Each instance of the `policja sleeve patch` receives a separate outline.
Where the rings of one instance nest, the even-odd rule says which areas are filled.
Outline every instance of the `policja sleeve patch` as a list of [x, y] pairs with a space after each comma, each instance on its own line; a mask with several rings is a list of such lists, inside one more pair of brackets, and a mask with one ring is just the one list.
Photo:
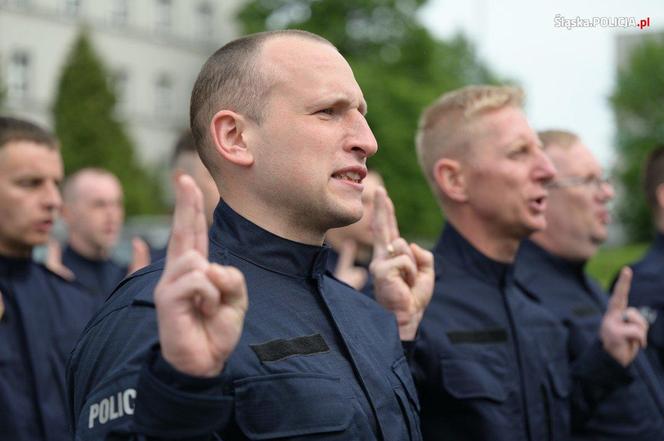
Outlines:
[[134, 413], [136, 396], [136, 385], [138, 378], [138, 372], [122, 374], [91, 393], [83, 407], [77, 423], [77, 438], [82, 440], [105, 439], [104, 434], [111, 432], [122, 432], [125, 428], [129, 433], [129, 426]]

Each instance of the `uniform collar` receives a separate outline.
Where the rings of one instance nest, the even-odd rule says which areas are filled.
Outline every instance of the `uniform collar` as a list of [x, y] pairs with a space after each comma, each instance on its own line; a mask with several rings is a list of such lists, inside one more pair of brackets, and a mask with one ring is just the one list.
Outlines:
[[18, 275], [27, 273], [32, 263], [32, 258], [26, 258], [12, 257], [0, 255], [0, 276], [5, 277], [10, 277]]
[[84, 256], [72, 248], [68, 243], [63, 251], [63, 258], [75, 260], [80, 262], [84, 264], [95, 266], [96, 265], [101, 265], [106, 263], [110, 261], [110, 259], [101, 259], [97, 260], [88, 258]]
[[519, 253], [523, 253], [524, 260], [533, 268], [543, 263], [547, 263], [562, 272], [571, 275], [585, 281], [585, 270], [586, 261], [574, 261], [560, 257], [551, 253], [530, 239], [525, 239], [520, 246]]
[[[438, 242], [434, 249], [434, 254], [443, 258], [442, 267], [448, 262], [455, 263], [466, 271], [478, 277], [501, 286], [508, 282], [507, 278], [511, 279], [513, 272], [513, 265], [494, 260], [485, 255], [478, 250], [464, 237], [456, 230], [450, 222], [447, 222], [445, 226]], [[443, 268], [436, 268], [436, 272], [439, 273]]]
[[330, 247], [324, 246], [317, 246], [299, 243], [280, 237], [260, 227], [240, 215], [224, 202], [220, 201], [215, 210], [213, 224], [210, 230], [211, 251], [220, 247], [226, 248], [233, 254], [243, 259], [270, 270], [291, 276], [301, 277], [316, 276], [323, 274], [326, 270], [326, 262]]
[[602, 289], [586, 274], [585, 269], [586, 261], [573, 261], [554, 255], [533, 241], [527, 239], [522, 242], [518, 253], [516, 269], [516, 275], [517, 281], [527, 287], [532, 287], [536, 289], [528, 289], [529, 293], [536, 298], [547, 293], [552, 293], [561, 288], [560, 277], [572, 282], [576, 286], [600, 300], [604, 297]]
[[658, 231], [653, 242], [652, 248], [657, 249], [659, 252], [664, 253], [664, 233]]

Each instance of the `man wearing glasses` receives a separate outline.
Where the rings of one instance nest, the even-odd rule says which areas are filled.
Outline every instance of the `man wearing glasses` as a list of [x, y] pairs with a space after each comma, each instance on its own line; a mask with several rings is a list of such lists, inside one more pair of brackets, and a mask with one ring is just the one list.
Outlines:
[[[590, 151], [574, 133], [552, 130], [538, 133], [544, 148], [558, 171], [557, 177], [549, 183], [549, 198], [546, 213], [546, 228], [533, 234], [530, 239], [523, 242], [517, 256], [515, 272], [516, 281], [526, 293], [560, 319], [569, 331], [569, 349], [572, 362], [583, 358], [583, 354], [591, 344], [600, 344], [596, 337], [598, 331], [602, 338], [614, 322], [601, 322], [607, 307], [607, 294], [584, 272], [584, 266], [606, 239], [610, 216], [607, 205], [614, 195], [613, 187], [602, 174], [602, 169]], [[607, 365], [614, 374], [611, 381], [607, 372], [605, 392], [599, 389], [594, 411], [585, 412], [573, 407], [572, 418], [573, 440], [664, 440], [664, 396], [653, 370], [642, 351], [634, 359], [616, 357], [614, 361], [607, 355]], [[615, 309], [615, 314], [620, 314], [624, 324], [635, 335], [639, 335], [648, 324], [635, 308]], [[617, 296], [610, 301], [609, 310], [614, 309], [615, 303], [626, 300]], [[622, 285], [630, 283], [623, 276]]]

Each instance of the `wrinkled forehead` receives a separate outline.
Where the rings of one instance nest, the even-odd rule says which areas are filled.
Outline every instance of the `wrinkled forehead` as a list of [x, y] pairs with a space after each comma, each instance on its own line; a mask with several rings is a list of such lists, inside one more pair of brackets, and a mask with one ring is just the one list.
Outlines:
[[349, 99], [357, 103], [364, 103], [362, 92], [356, 81], [350, 65], [332, 45], [298, 36], [283, 36], [272, 38], [263, 44], [258, 59], [258, 65], [263, 74], [267, 76], [271, 84], [272, 92], [281, 91], [292, 96], [314, 97], [326, 95], [337, 95], [341, 98]]
[[487, 111], [475, 117], [469, 126], [468, 131], [471, 146], [483, 146], [486, 153], [488, 150], [496, 152], [509, 148], [522, 143], [534, 143], [539, 145], [539, 140], [535, 132], [531, 127], [523, 111], [517, 107], [509, 106], [498, 109]]

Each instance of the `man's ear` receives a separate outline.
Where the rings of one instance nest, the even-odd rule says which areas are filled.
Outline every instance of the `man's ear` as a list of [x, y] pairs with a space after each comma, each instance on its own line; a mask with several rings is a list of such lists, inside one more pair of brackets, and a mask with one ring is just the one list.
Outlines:
[[467, 200], [466, 185], [466, 180], [464, 176], [461, 163], [459, 161], [447, 158], [441, 158], [434, 164], [433, 171], [434, 178], [441, 193], [451, 200], [458, 202], [464, 202]]
[[232, 163], [242, 166], [249, 166], [253, 164], [254, 158], [252, 153], [246, 144], [246, 134], [249, 124], [245, 116], [239, 114], [229, 110], [221, 110], [214, 115], [210, 125], [211, 137], [216, 151], [226, 160]]

